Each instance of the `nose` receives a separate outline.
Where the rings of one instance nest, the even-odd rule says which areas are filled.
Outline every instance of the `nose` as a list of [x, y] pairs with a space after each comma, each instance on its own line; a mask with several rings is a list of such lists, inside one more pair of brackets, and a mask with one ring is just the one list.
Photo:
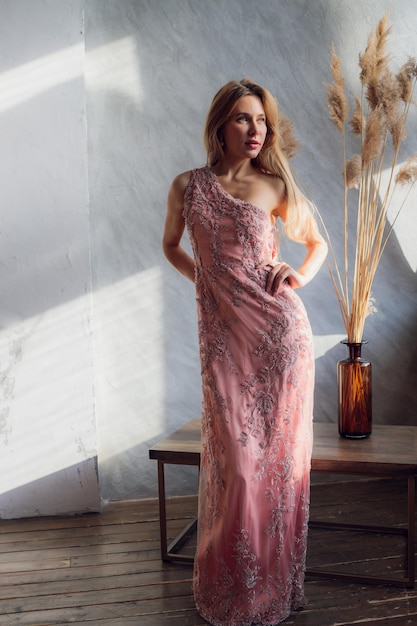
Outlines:
[[254, 135], [258, 133], [259, 131], [260, 125], [256, 120], [252, 119], [250, 123], [249, 129], [248, 131], [250, 135]]

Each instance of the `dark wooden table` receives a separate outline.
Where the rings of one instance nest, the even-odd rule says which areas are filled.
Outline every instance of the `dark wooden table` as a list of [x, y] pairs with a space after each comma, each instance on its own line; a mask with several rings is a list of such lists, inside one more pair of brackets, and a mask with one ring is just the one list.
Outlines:
[[[414, 587], [414, 562], [415, 538], [414, 534], [415, 514], [415, 477], [417, 473], [417, 427], [411, 426], [383, 425], [374, 425], [371, 437], [366, 439], [352, 440], [339, 437], [336, 424], [314, 422], [314, 440], [312, 460], [312, 471], [330, 474], [341, 474], [369, 477], [402, 477], [408, 481], [407, 502], [407, 524], [406, 528], [371, 525], [310, 521], [311, 526], [352, 530], [364, 530], [372, 532], [385, 532], [405, 535], [406, 541], [406, 576], [402, 578], [363, 576], [332, 571], [308, 570], [307, 574], [329, 578], [337, 578], [361, 583], [390, 584], [403, 587]], [[176, 551], [196, 525], [197, 519], [191, 521], [168, 547], [167, 540], [165, 477], [165, 464], [174, 464], [199, 466], [201, 449], [200, 419], [194, 419], [165, 439], [157, 443], [149, 452], [150, 458], [158, 461], [158, 478], [160, 525], [161, 556], [164, 561], [192, 562], [193, 557], [180, 554]]]

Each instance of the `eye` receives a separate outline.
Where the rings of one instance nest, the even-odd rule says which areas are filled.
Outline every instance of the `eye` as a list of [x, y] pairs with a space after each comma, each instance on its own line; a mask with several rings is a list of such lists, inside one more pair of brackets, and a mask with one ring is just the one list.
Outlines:
[[237, 121], [240, 121], [245, 122], [249, 121], [249, 119], [247, 115], [245, 114], [243, 114], [238, 116]]

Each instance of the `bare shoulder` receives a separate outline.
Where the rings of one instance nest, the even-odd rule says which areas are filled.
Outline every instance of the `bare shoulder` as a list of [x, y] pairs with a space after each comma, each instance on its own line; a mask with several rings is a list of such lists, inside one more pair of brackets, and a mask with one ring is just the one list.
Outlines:
[[183, 208], [185, 191], [189, 183], [192, 171], [190, 170], [179, 174], [173, 179], [168, 192], [167, 205], [168, 203], [168, 210], [177, 213], [181, 213]]
[[264, 174], [265, 185], [268, 187], [271, 197], [271, 207], [270, 214], [276, 218], [279, 217], [285, 222], [286, 218], [287, 200], [286, 187], [282, 178], [278, 176], [270, 174]]
[[171, 187], [170, 191], [175, 195], [183, 197], [186, 189], [189, 183], [192, 171], [193, 170], [189, 170], [181, 173], [176, 176], [171, 183]]
[[282, 199], [285, 195], [285, 184], [283, 180], [280, 176], [269, 174], [263, 174], [264, 178], [269, 187], [274, 191], [276, 195], [278, 200]]

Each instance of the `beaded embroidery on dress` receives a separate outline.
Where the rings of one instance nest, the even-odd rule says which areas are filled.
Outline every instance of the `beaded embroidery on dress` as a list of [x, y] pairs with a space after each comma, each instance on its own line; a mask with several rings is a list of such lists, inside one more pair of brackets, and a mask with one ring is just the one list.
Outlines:
[[304, 583], [309, 507], [314, 371], [311, 328], [302, 302], [291, 286], [284, 285], [277, 296], [271, 296], [265, 289], [275, 250], [273, 227], [264, 211], [252, 204], [235, 198], [226, 192], [208, 166], [193, 171], [185, 193], [184, 216], [196, 263], [196, 289], [203, 396], [202, 441], [197, 548], [194, 569], [194, 597], [199, 613], [214, 626], [271, 626], [285, 620], [291, 612], [305, 604]]

